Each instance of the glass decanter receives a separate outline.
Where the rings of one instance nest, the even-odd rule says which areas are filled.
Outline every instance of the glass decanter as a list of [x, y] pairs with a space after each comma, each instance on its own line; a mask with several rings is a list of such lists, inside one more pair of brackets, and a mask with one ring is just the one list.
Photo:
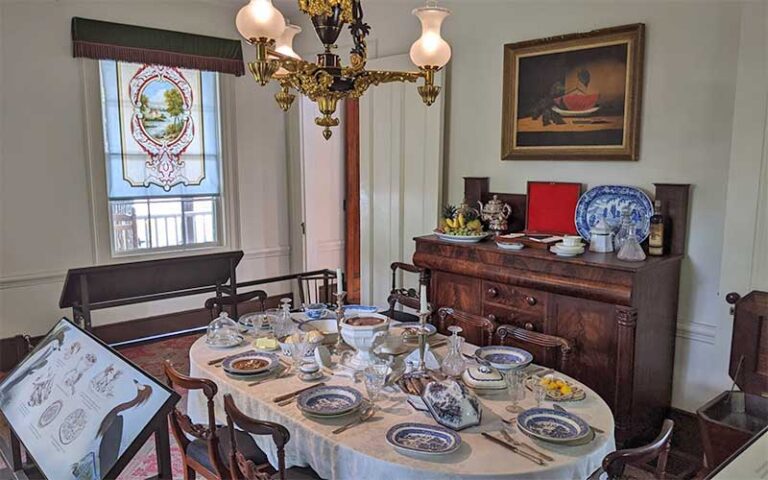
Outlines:
[[631, 213], [629, 207], [624, 207], [621, 211], [621, 219], [619, 228], [614, 238], [614, 250], [619, 251], [626, 240], [635, 229], [634, 225], [631, 218]]
[[459, 336], [459, 334], [463, 329], [458, 326], [451, 326], [447, 328], [453, 335], [449, 338], [450, 350], [449, 354], [443, 359], [441, 367], [442, 372], [448, 376], [454, 378], [460, 377], [466, 368], [466, 362], [462, 353], [462, 347], [465, 340], [463, 337]]
[[276, 338], [281, 339], [292, 334], [296, 329], [290, 313], [291, 307], [291, 300], [288, 298], [284, 298], [280, 300], [281, 302], [281, 308], [274, 322], [273, 328]]
[[641, 246], [637, 235], [634, 222], [630, 222], [630, 226], [631, 228], [629, 234], [618, 251], [617, 258], [621, 260], [635, 262], [643, 261], [646, 259], [646, 255]]

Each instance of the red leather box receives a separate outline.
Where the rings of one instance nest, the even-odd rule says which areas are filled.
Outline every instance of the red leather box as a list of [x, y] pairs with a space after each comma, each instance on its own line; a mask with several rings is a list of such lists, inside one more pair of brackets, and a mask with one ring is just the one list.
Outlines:
[[528, 182], [527, 187], [526, 212], [526, 228], [525, 233], [529, 235], [577, 235], [574, 217], [577, 203], [581, 194], [582, 185], [578, 183], [548, 182]]

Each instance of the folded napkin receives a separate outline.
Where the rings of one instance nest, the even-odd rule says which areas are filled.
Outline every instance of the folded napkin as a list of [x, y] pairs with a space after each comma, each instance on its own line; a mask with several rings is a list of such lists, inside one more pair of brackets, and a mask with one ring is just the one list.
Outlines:
[[[440, 363], [436, 355], [432, 352], [429, 344], [427, 344], [425, 350], [425, 364], [427, 369], [434, 370], [440, 370]], [[419, 362], [419, 349], [417, 348], [405, 358], [405, 364], [410, 367], [414, 367], [418, 366]]]

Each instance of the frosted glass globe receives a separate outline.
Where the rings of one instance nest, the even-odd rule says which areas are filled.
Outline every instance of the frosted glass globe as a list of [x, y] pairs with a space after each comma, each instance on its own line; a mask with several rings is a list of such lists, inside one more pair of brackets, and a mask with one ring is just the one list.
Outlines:
[[430, 6], [414, 9], [412, 13], [420, 19], [422, 26], [422, 36], [411, 46], [410, 53], [410, 57], [413, 63], [420, 67], [433, 67], [442, 68], [447, 64], [451, 57], [451, 50], [450, 46], [441, 36], [441, 26], [446, 17], [450, 15], [450, 10], [439, 7]]
[[239, 32], [245, 39], [249, 40], [263, 38], [274, 40], [280, 37], [285, 29], [285, 20], [280, 11], [273, 6], [271, 0], [251, 0], [248, 4], [242, 7], [239, 11], [236, 17], [236, 26]]

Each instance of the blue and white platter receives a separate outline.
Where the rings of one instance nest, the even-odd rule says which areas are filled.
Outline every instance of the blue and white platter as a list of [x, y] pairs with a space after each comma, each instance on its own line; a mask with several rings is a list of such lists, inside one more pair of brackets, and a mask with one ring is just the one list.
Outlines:
[[517, 420], [518, 427], [526, 434], [534, 438], [555, 443], [566, 443], [584, 439], [591, 434], [591, 430], [587, 422], [575, 415], [557, 410], [544, 408], [533, 408], [524, 411], [518, 415]]
[[223, 370], [227, 373], [237, 375], [254, 375], [271, 371], [280, 364], [278, 356], [272, 353], [262, 352], [250, 351], [228, 357], [222, 363]]
[[399, 452], [405, 454], [414, 454], [432, 456], [449, 454], [455, 452], [461, 445], [461, 437], [456, 433], [444, 427], [415, 423], [403, 423], [392, 426], [386, 433], [386, 441]]
[[378, 307], [370, 305], [351, 304], [349, 305], [344, 305], [343, 309], [346, 315], [347, 312], [352, 313], [378, 313]]
[[485, 233], [478, 235], [469, 236], [457, 235], [446, 234], [435, 231], [434, 234], [440, 239], [446, 241], [457, 243], [475, 243], [479, 242], [483, 240], [489, 236], [489, 234]]
[[621, 212], [623, 208], [628, 207], [633, 221], [636, 225], [636, 232], [640, 242], [644, 241], [649, 235], [650, 223], [650, 218], [653, 214], [653, 204], [646, 193], [636, 187], [616, 185], [601, 185], [590, 189], [581, 196], [576, 206], [575, 219], [575, 224], [578, 232], [585, 240], [589, 241], [591, 237], [591, 230], [604, 216], [607, 224], [613, 229], [614, 233], [618, 231], [621, 220]]
[[489, 363], [495, 368], [501, 370], [510, 370], [525, 367], [533, 361], [533, 356], [527, 351], [519, 348], [504, 346], [489, 346], [480, 348], [475, 351], [475, 356]]
[[315, 416], [326, 417], [341, 416], [352, 412], [358, 409], [361, 405], [363, 401], [363, 397], [361, 393], [354, 388], [341, 386], [323, 386], [314, 388], [299, 395], [297, 399], [297, 405], [300, 411], [306, 414]]

